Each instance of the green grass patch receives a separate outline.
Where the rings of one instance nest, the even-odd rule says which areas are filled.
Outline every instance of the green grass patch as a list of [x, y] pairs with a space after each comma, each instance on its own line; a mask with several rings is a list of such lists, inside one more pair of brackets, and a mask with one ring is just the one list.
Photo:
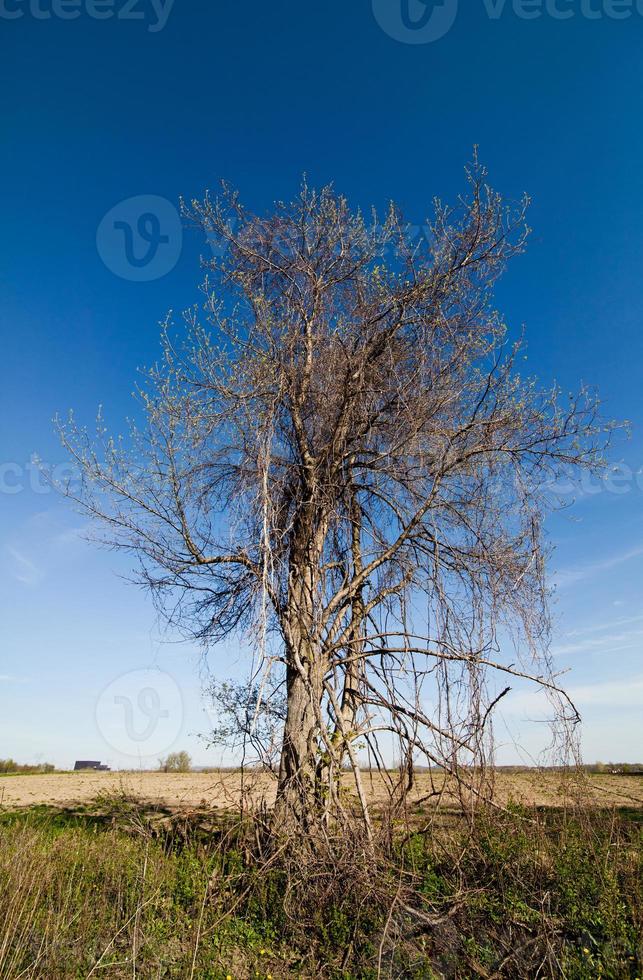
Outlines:
[[544, 814], [516, 809], [513, 814], [482, 814], [473, 827], [455, 823], [432, 834], [416, 834], [398, 842], [392, 855], [380, 853], [359, 867], [339, 852], [335, 863], [327, 856], [306, 869], [287, 859], [258, 858], [252, 844], [254, 828], [228, 815], [196, 813], [190, 822], [124, 797], [109, 797], [75, 811], [42, 807], [0, 813], [0, 980], [21, 977], [51, 979], [96, 977], [241, 978], [325, 977], [346, 980], [376, 978], [566, 977], [570, 980], [633, 980], [641, 975], [641, 829], [637, 821], [602, 813]]

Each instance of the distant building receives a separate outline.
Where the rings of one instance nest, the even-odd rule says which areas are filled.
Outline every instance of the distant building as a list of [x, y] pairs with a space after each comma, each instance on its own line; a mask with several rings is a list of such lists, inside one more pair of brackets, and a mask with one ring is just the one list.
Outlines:
[[110, 771], [109, 767], [97, 761], [80, 760], [75, 762], [74, 771], [90, 770], [97, 771]]

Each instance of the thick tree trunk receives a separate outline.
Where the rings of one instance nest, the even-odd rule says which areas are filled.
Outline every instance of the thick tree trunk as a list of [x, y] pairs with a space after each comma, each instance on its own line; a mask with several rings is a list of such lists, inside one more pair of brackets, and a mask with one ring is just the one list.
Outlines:
[[297, 819], [305, 818], [305, 810], [310, 806], [314, 796], [314, 785], [317, 742], [315, 736], [318, 725], [314, 691], [312, 678], [303, 676], [295, 666], [287, 666], [287, 706], [280, 765], [278, 792], [278, 804], [284, 804], [286, 809], [291, 811]]
[[287, 665], [287, 700], [277, 797], [277, 821], [297, 822], [303, 829], [314, 819], [316, 806], [315, 778], [320, 746], [320, 723], [325, 669], [321, 653], [314, 641], [314, 600], [317, 571], [316, 557], [318, 552], [311, 543], [311, 521], [304, 532], [300, 529], [303, 545], [293, 544], [288, 607], [285, 622]]

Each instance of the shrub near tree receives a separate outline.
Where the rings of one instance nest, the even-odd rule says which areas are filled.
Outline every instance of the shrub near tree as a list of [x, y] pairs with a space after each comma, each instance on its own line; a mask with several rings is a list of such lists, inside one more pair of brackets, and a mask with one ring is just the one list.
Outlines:
[[179, 752], [171, 753], [164, 759], [160, 759], [160, 770], [164, 772], [186, 773], [191, 771], [191, 757], [185, 750]]

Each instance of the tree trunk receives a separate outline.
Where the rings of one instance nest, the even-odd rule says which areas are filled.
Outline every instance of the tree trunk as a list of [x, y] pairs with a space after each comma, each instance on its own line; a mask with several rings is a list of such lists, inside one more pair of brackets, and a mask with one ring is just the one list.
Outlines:
[[299, 821], [306, 819], [306, 812], [313, 804], [317, 741], [315, 735], [318, 724], [313, 683], [313, 678], [303, 676], [293, 664], [287, 667], [287, 706], [281, 755], [277, 801], [279, 809], [285, 809]]
[[316, 807], [315, 776], [320, 747], [320, 721], [325, 667], [322, 654], [314, 641], [314, 600], [318, 550], [311, 542], [313, 535], [310, 529], [313, 522], [309, 520], [305, 530], [300, 524], [299, 531], [301, 544], [294, 544], [290, 575], [288, 608], [285, 620], [287, 667], [286, 681], [287, 691], [286, 716], [281, 754], [276, 813], [277, 821], [295, 822], [306, 829], [314, 819]]

